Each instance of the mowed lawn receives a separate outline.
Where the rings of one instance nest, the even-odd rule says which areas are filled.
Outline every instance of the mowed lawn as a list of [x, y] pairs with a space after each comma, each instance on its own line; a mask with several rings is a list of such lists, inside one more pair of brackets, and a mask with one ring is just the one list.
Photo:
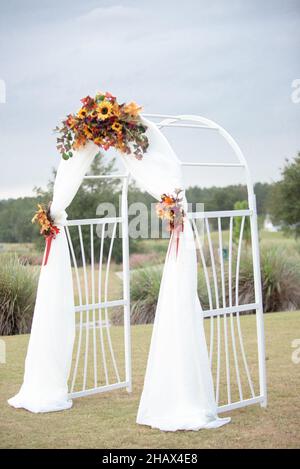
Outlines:
[[[234, 448], [300, 448], [300, 364], [293, 363], [292, 354], [295, 350], [292, 346], [293, 341], [300, 338], [300, 312], [295, 312], [265, 314], [267, 364], [269, 401], [267, 409], [263, 409], [257, 405], [231, 412], [232, 423], [216, 430], [203, 430], [196, 432], [164, 432], [137, 425], [135, 419], [142, 387], [152, 328], [151, 326], [132, 326], [133, 360], [133, 391], [130, 395], [124, 390], [118, 390], [108, 393], [99, 394], [74, 400], [74, 407], [70, 410], [56, 413], [40, 414], [32, 414], [24, 410], [15, 410], [8, 406], [6, 400], [18, 390], [22, 380], [24, 360], [29, 336], [5, 337], [7, 364], [0, 364], [0, 406], [1, 410], [0, 433], [0, 446], [4, 448]], [[251, 357], [253, 345], [253, 338], [248, 339], [248, 332], [254, 324], [254, 316], [245, 316], [242, 320], [246, 351]], [[119, 341], [121, 346], [122, 328], [112, 327], [112, 338]]]

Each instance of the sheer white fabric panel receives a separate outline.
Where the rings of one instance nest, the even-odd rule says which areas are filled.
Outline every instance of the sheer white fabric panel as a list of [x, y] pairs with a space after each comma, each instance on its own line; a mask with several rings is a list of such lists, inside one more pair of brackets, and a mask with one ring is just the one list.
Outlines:
[[[229, 418], [220, 419], [217, 415], [217, 409], [214, 397], [213, 385], [203, 325], [203, 316], [197, 292], [197, 268], [196, 251], [191, 224], [186, 220], [183, 233], [180, 234], [179, 250], [176, 258], [175, 243], [169, 245], [169, 251], [166, 258], [160, 290], [144, 385], [137, 417], [137, 423], [147, 425], [167, 431], [186, 430], [198, 430], [202, 428], [215, 428], [230, 422]], [[124, 156], [125, 164], [140, 185], [157, 199], [164, 193], [174, 193], [174, 188], [183, 188], [180, 162], [164, 136], [153, 123], [146, 121], [150, 146], [142, 161], [138, 161], [132, 156]]]
[[72, 401], [68, 399], [68, 388], [67, 383], [70, 370], [75, 330], [74, 300], [70, 256], [65, 233], [63, 225], [67, 217], [65, 210], [72, 201], [92, 161], [99, 150], [95, 144], [89, 142], [83, 149], [75, 153], [71, 159], [61, 161], [56, 176], [51, 214], [61, 231], [52, 242], [51, 248], [47, 264], [41, 268], [31, 333], [25, 364], [25, 371], [23, 384], [18, 394], [7, 401], [16, 408], [22, 407], [33, 412], [48, 412], [66, 409], [72, 407]]

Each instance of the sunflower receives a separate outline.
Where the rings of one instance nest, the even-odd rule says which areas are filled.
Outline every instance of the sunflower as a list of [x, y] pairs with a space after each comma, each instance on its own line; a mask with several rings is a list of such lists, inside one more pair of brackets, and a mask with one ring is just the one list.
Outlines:
[[122, 128], [122, 125], [118, 122], [114, 122], [112, 126], [110, 127], [118, 133], [121, 132]]
[[104, 120], [112, 116], [113, 114], [113, 104], [106, 100], [104, 100], [98, 104], [97, 109], [98, 118], [102, 120]]
[[87, 113], [87, 110], [86, 109], [82, 107], [79, 111], [78, 110], [77, 116], [82, 119], [82, 118], [86, 117]]

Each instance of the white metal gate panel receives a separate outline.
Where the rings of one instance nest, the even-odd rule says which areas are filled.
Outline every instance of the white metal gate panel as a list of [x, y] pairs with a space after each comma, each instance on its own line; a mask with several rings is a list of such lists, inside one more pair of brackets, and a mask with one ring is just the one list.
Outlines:
[[[70, 381], [70, 397], [74, 398], [125, 387], [130, 392], [132, 387], [130, 341], [130, 307], [129, 284], [128, 218], [127, 195], [128, 187], [128, 175], [110, 176], [123, 179], [121, 211], [121, 217], [78, 220], [68, 221], [65, 228], [71, 256], [74, 276], [73, 280], [76, 303], [75, 309], [76, 325], [76, 335]], [[122, 298], [109, 300], [109, 284], [112, 253], [119, 227], [122, 238]], [[124, 316], [124, 328], [111, 325], [110, 314], [111, 308], [123, 308]], [[108, 227], [112, 231], [108, 239], [109, 244], [106, 263], [104, 257], [105, 231]], [[99, 249], [96, 253], [95, 245], [96, 233], [99, 240]], [[73, 238], [75, 238], [79, 247], [76, 255]], [[86, 176], [86, 178], [100, 178], [108, 176]], [[87, 262], [87, 249], [89, 249], [89, 262]], [[123, 328], [123, 337], [120, 335]], [[85, 239], [83, 233], [85, 229]]]
[[[210, 318], [207, 332], [209, 356], [215, 388], [215, 397], [219, 412], [223, 412], [255, 403], [266, 404], [264, 363], [264, 340], [261, 329], [262, 313], [259, 291], [255, 296], [255, 282], [256, 268], [253, 253], [253, 240], [247, 249], [243, 243], [244, 227], [248, 220], [252, 234], [253, 230], [253, 212], [249, 210], [236, 211], [204, 212], [193, 213], [189, 214], [194, 231], [199, 260], [200, 272], [203, 276], [208, 302], [207, 308], [203, 307], [205, 318]], [[239, 298], [240, 294], [239, 287], [241, 260], [243, 252], [250, 258], [253, 275], [253, 301], [240, 303]], [[255, 350], [246, 350], [242, 327], [246, 319], [248, 323], [247, 337], [252, 336], [252, 341], [255, 345]], [[234, 243], [233, 232], [235, 223], [237, 223], [236, 241]], [[229, 226], [227, 230], [222, 230], [226, 219]], [[225, 245], [227, 254], [228, 258], [224, 258], [224, 251]], [[255, 313], [255, 322], [254, 315], [245, 316], [246, 313]], [[211, 226], [214, 222], [216, 228], [213, 232]], [[248, 360], [247, 352], [251, 352]]]

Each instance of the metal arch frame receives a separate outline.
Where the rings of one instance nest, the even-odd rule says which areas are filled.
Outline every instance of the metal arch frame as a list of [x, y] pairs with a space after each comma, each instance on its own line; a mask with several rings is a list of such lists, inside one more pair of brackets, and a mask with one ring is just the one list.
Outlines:
[[[248, 194], [249, 209], [253, 209], [253, 201], [254, 193], [252, 181], [248, 165], [246, 160], [239, 146], [232, 136], [221, 126], [213, 121], [198, 115], [180, 115], [176, 116], [157, 114], [143, 114], [144, 117], [149, 118], [156, 118], [163, 119], [156, 125], [160, 128], [167, 127], [180, 127], [204, 129], [217, 131], [227, 142], [230, 145], [238, 159], [239, 163], [216, 163], [210, 162], [206, 163], [188, 162], [183, 162], [178, 159], [178, 162], [183, 166], [199, 166], [222, 167], [241, 167], [245, 168], [246, 174], [246, 179]], [[184, 121], [198, 122], [198, 124], [183, 124]]]
[[[249, 210], [213, 212], [201, 212], [188, 214], [193, 224], [196, 218], [204, 218], [206, 223], [209, 218], [218, 218], [218, 224], [222, 217], [230, 217], [231, 225], [234, 216], [249, 217], [251, 230], [255, 299], [255, 303], [246, 305], [232, 306], [220, 308], [211, 307], [209, 311], [203, 311], [206, 317], [219, 319], [222, 314], [224, 318], [247, 308], [256, 310], [256, 319], [259, 371], [259, 385], [260, 389], [259, 396], [254, 396], [253, 391], [251, 399], [242, 399], [233, 403], [229, 400], [227, 405], [218, 406], [218, 411], [224, 412], [248, 405], [258, 403], [265, 408], [267, 404], [267, 394], [265, 360], [264, 324], [261, 286], [260, 263], [256, 205], [256, 201], [249, 169], [247, 162], [238, 144], [225, 129], [213, 121], [200, 116], [192, 115], [143, 114], [144, 118], [159, 119], [156, 123], [158, 128], [171, 127], [183, 127], [217, 131], [227, 142], [238, 159], [238, 163], [218, 163], [210, 162], [206, 163], [188, 162], [183, 162], [178, 159], [178, 163], [183, 166], [232, 167], [242, 167], [245, 171]], [[123, 298], [115, 302], [104, 302], [94, 303], [84, 306], [75, 307], [76, 312], [91, 310], [95, 308], [106, 308], [116, 303], [124, 305], [124, 334], [125, 356], [125, 381], [119, 380], [115, 383], [99, 386], [89, 389], [85, 388], [78, 392], [71, 392], [70, 396], [74, 398], [125, 387], [129, 393], [132, 389], [131, 354], [130, 321], [130, 296], [129, 273], [128, 224], [128, 208], [127, 198], [129, 174], [109, 175], [86, 176], [86, 178], [123, 178], [122, 199], [122, 216], [111, 219], [69, 220], [66, 229], [69, 240], [68, 225], [80, 225], [104, 223], [121, 223], [123, 231], [122, 249], [123, 253]], [[241, 237], [240, 235], [239, 249], [240, 251]]]

